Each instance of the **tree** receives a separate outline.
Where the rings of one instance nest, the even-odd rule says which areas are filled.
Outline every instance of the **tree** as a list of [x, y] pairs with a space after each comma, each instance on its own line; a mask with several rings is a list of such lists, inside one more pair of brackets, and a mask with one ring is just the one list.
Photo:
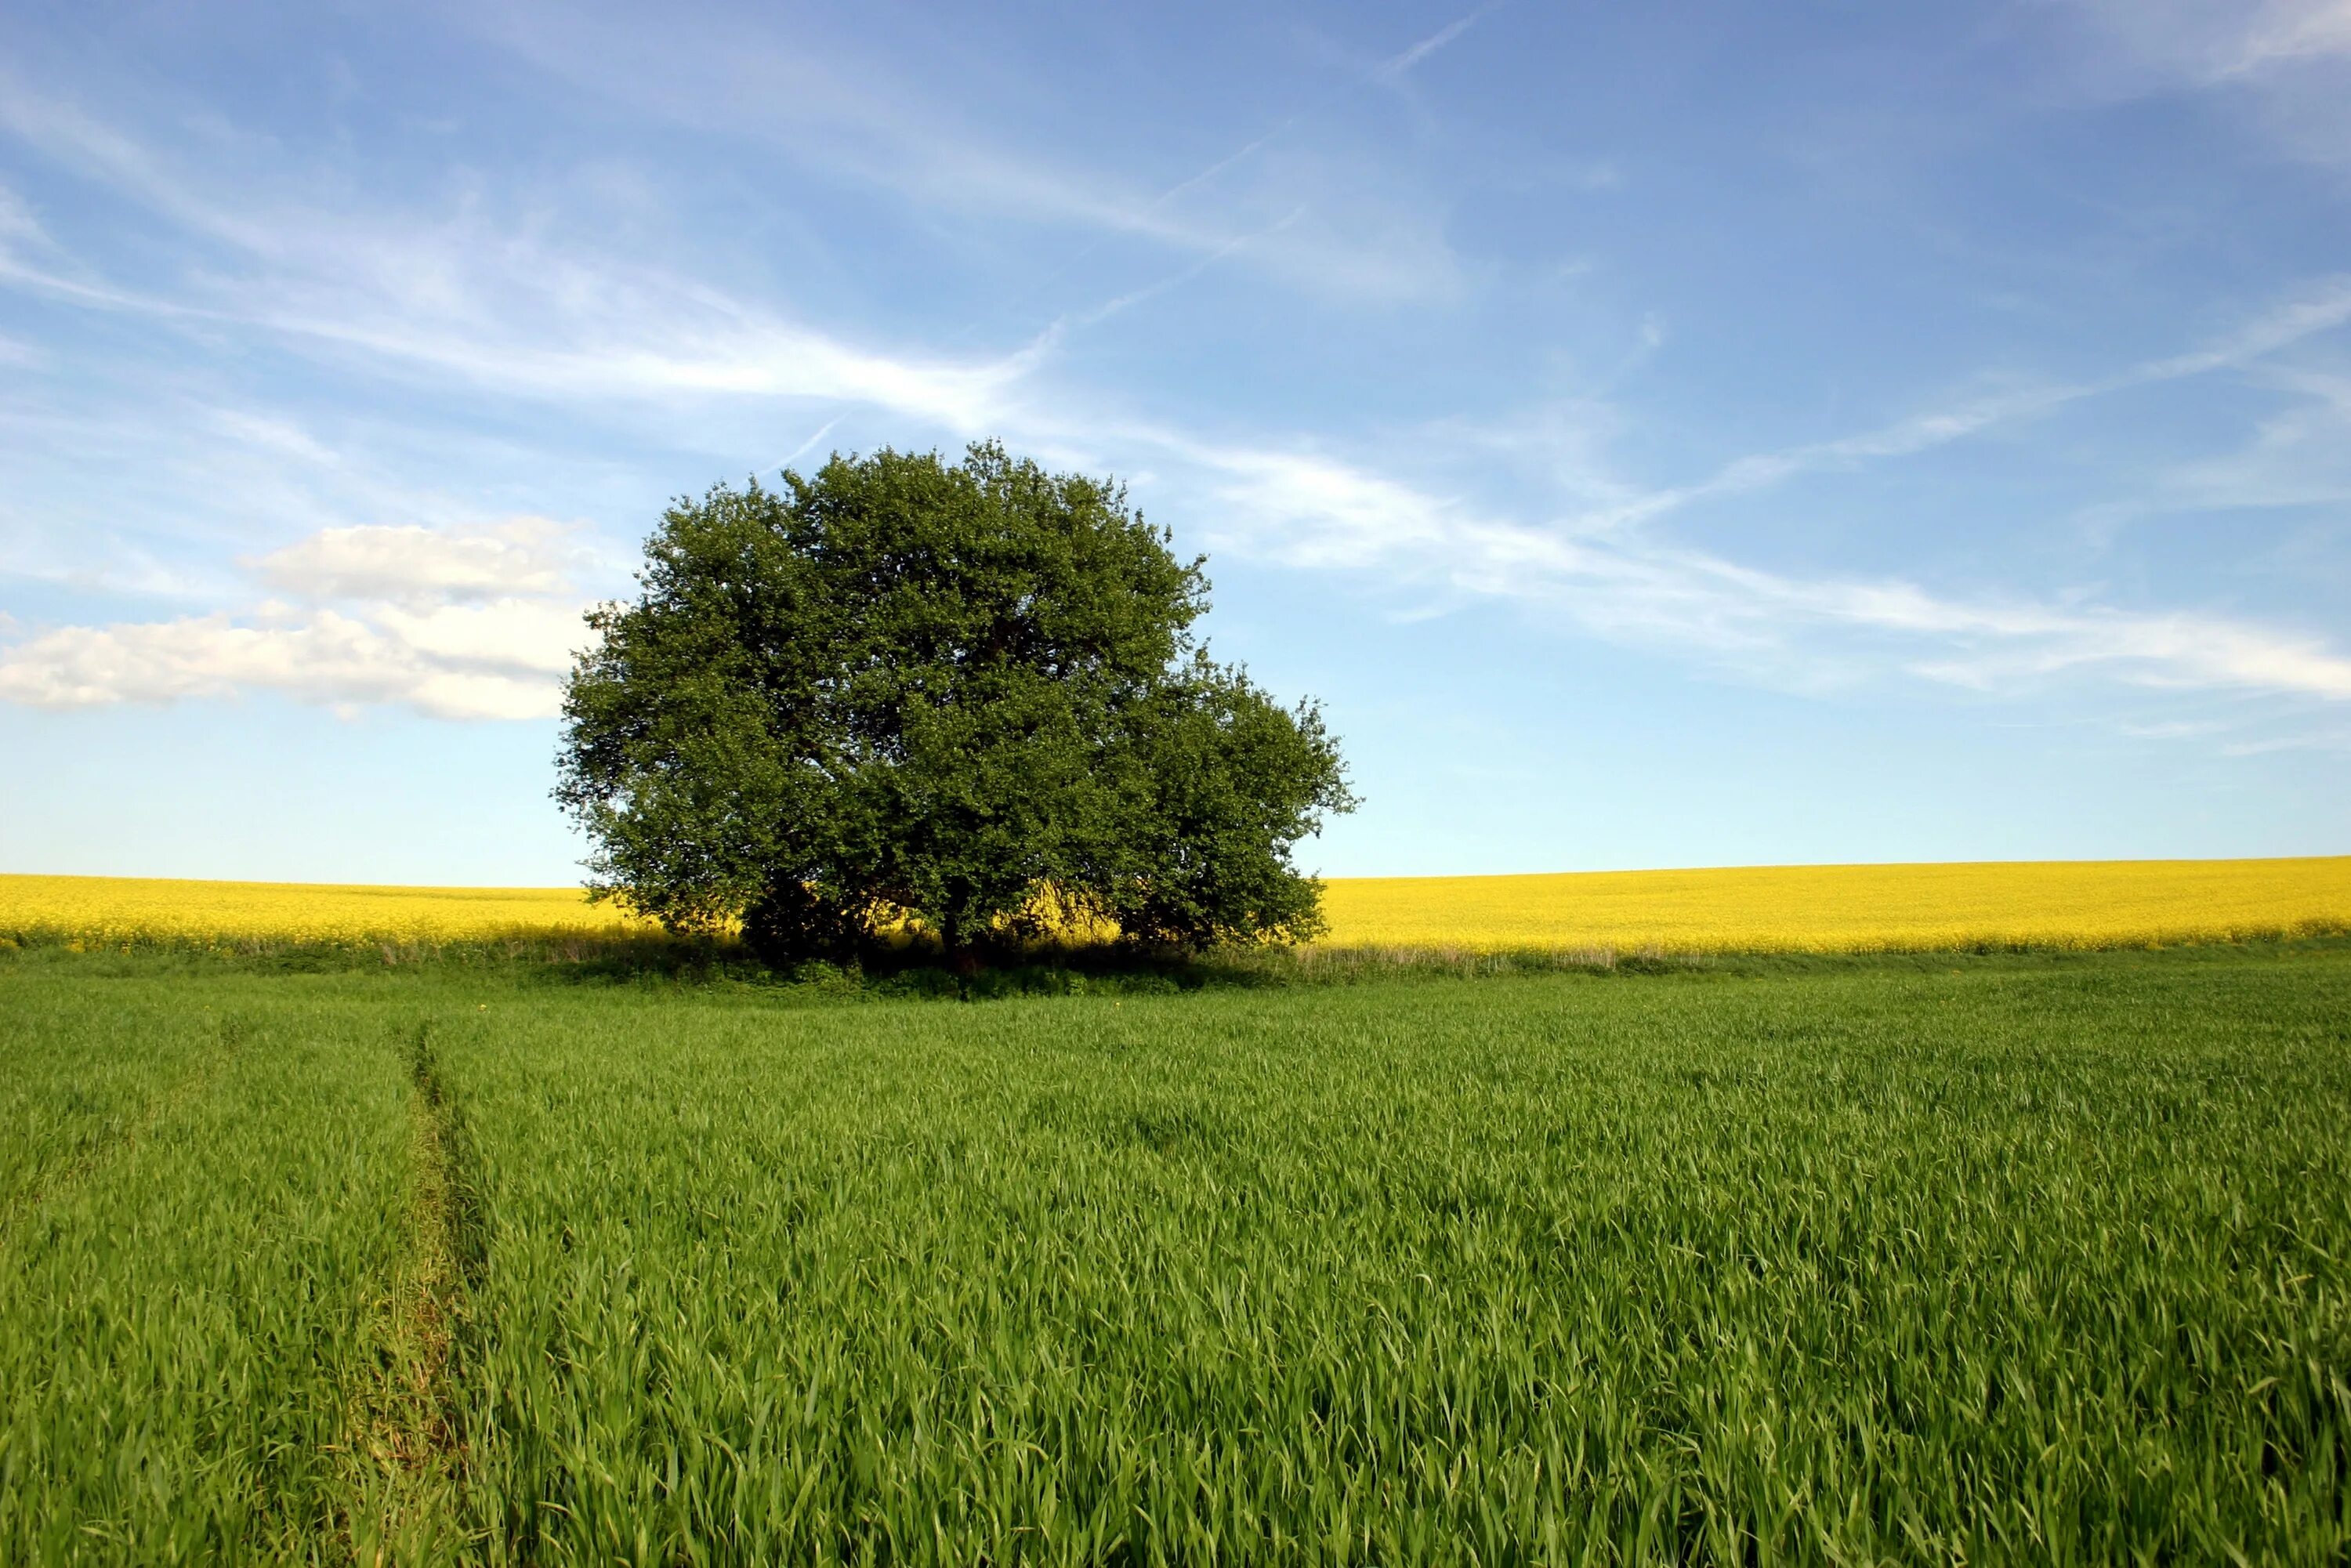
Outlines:
[[1292, 845], [1353, 804], [1337, 747], [1311, 701], [1286, 709], [1199, 645], [1191, 628], [1208, 605], [1203, 558], [1182, 564], [1113, 484], [1041, 469], [984, 443], [951, 466], [934, 453], [835, 456], [810, 479], [787, 470], [782, 491], [722, 486], [672, 506], [648, 545], [638, 601], [590, 612], [596, 643], [579, 657], [567, 685], [557, 798], [592, 838], [591, 894], [622, 900], [676, 930], [711, 930], [736, 920], [775, 959], [851, 951], [887, 918], [915, 916], [960, 960], [977, 946], [1034, 935], [1068, 915], [1114, 922], [1128, 941], [1189, 949], [1228, 940], [1299, 940], [1320, 930], [1320, 883], [1292, 867]]

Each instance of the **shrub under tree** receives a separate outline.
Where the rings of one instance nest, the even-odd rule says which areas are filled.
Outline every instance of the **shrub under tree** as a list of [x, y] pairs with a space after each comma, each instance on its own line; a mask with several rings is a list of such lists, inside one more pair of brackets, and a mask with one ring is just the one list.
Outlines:
[[976, 948], [1038, 935], [1072, 917], [1113, 923], [1128, 941], [1188, 949], [1234, 940], [1298, 941], [1319, 931], [1321, 883], [1296, 871], [1290, 852], [1325, 816], [1354, 806], [1336, 744], [1311, 701], [1286, 709], [1199, 644], [1191, 628], [1207, 606], [1204, 558], [1181, 563], [1116, 486], [1016, 460], [989, 443], [951, 465], [933, 453], [836, 456], [810, 479], [787, 471], [783, 489], [719, 487], [671, 507], [648, 547], [639, 598], [590, 612], [596, 644], [580, 656], [567, 685], [557, 797], [592, 838], [591, 894], [621, 899], [674, 929], [707, 932], [735, 921], [774, 960], [853, 952], [885, 920], [914, 916], [959, 959]]

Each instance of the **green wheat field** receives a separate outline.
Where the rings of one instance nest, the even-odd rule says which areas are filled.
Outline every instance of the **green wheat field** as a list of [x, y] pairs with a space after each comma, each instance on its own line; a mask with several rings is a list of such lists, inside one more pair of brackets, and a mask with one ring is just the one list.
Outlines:
[[0, 1563], [931, 1563], [2343, 1562], [2351, 1534], [2351, 945], [2325, 940], [2132, 954], [1792, 959], [1470, 980], [1429, 975], [956, 1002], [818, 985], [590, 979], [522, 964], [298, 973], [172, 955], [12, 954], [0, 963]]

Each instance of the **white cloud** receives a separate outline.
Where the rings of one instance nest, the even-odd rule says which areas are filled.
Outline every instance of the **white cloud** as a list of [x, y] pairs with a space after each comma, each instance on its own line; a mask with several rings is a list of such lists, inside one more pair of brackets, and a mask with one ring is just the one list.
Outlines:
[[546, 717], [559, 710], [559, 679], [589, 635], [565, 568], [569, 530], [542, 518], [448, 530], [388, 527], [328, 529], [250, 564], [264, 584], [329, 604], [297, 607], [268, 599], [246, 609], [154, 622], [51, 628], [0, 645], [0, 700], [58, 708], [223, 698], [258, 691], [334, 706], [402, 706], [438, 718], [508, 720]]
[[505, 598], [480, 604], [436, 606], [421, 612], [388, 605], [372, 616], [378, 625], [417, 655], [446, 664], [496, 668], [542, 675], [559, 675], [570, 668], [572, 653], [588, 639], [580, 607], [558, 601]]
[[326, 705], [402, 705], [434, 716], [460, 719], [518, 719], [546, 716], [557, 711], [557, 686], [538, 674], [443, 662], [360, 620], [325, 610], [306, 622], [277, 625], [221, 614], [157, 622], [61, 628], [0, 650], [0, 699], [49, 708], [225, 697], [243, 692], [272, 692]]
[[329, 528], [246, 563], [264, 582], [279, 591], [312, 599], [378, 599], [402, 601], [437, 598], [458, 601], [564, 593], [578, 560], [574, 528], [545, 518], [523, 517], [477, 527], [437, 529], [413, 526], [367, 526]]

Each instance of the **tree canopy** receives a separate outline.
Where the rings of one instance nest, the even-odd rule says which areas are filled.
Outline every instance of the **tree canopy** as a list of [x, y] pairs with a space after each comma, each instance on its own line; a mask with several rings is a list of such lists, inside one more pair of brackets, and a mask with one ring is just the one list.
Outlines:
[[1036, 934], [1069, 916], [1112, 922], [1130, 942], [1189, 948], [1231, 940], [1301, 940], [1320, 929], [1320, 883], [1294, 869], [1294, 843], [1354, 804], [1336, 743], [1311, 701], [1283, 708], [1233, 665], [1216, 664], [1192, 631], [1208, 603], [1203, 558], [1181, 563], [1115, 484], [1042, 469], [984, 443], [952, 465], [934, 453], [835, 456], [810, 478], [787, 470], [781, 490], [722, 486], [671, 507], [647, 546], [639, 598], [590, 612], [595, 644], [580, 655], [567, 685], [557, 798], [592, 839], [591, 894], [621, 899], [677, 930], [710, 930], [739, 919], [751, 941], [775, 958], [850, 952], [884, 920], [911, 915], [953, 952]]

